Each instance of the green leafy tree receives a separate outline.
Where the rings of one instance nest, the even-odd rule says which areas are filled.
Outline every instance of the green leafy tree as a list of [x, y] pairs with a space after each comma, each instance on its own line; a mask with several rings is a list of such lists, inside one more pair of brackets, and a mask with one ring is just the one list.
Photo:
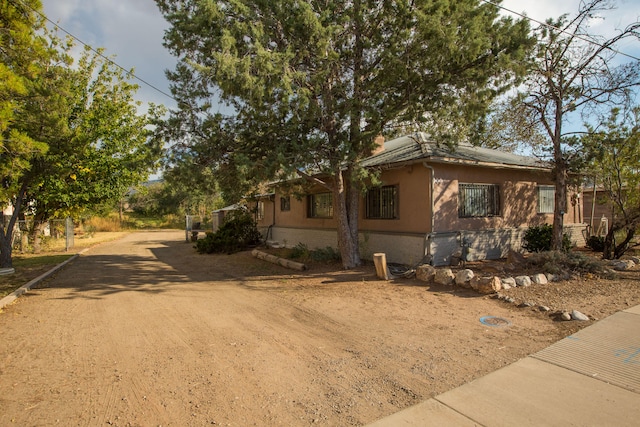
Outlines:
[[0, 224], [0, 267], [11, 267], [11, 245], [14, 227], [20, 213], [21, 202], [26, 190], [22, 180], [32, 167], [32, 161], [34, 157], [45, 154], [48, 148], [47, 144], [35, 138], [22, 128], [19, 122], [27, 114], [29, 102], [38, 92], [38, 82], [46, 71], [46, 67], [56, 56], [43, 33], [45, 29], [42, 18], [33, 11], [42, 6], [38, 0], [28, 0], [23, 2], [3, 2], [0, 6], [0, 181], [0, 203], [5, 207], [10, 204], [14, 204], [14, 215]]
[[575, 137], [575, 129], [571, 132], [566, 131], [567, 122], [582, 114], [585, 120], [595, 116], [602, 105], [622, 105], [632, 96], [634, 88], [640, 84], [640, 62], [632, 61], [617, 66], [618, 54], [616, 47], [628, 39], [639, 38], [640, 23], [636, 22], [619, 31], [617, 35], [607, 40], [589, 34], [589, 25], [612, 8], [609, 0], [592, 0], [582, 3], [575, 17], [563, 16], [556, 20], [550, 19], [536, 30], [538, 42], [530, 71], [521, 92], [513, 99], [511, 115], [517, 117], [516, 126], [529, 131], [530, 135], [546, 135], [545, 140], [537, 147], [541, 154], [552, 161], [555, 185], [555, 207], [553, 225], [553, 249], [558, 250], [562, 249], [564, 216], [567, 209], [567, 188], [570, 183], [570, 172], [584, 163], [582, 141]]
[[[31, 37], [39, 42], [47, 41], [46, 55], [39, 56], [35, 64], [39, 72], [26, 78], [27, 94], [20, 104], [20, 114], [13, 119], [11, 126], [13, 130], [47, 147], [26, 158], [23, 173], [11, 177], [4, 196], [14, 204], [14, 214], [0, 236], [1, 267], [11, 266], [11, 244], [13, 229], [22, 209], [34, 219], [34, 225], [51, 218], [81, 215], [109, 203], [115, 204], [130, 187], [146, 179], [149, 173], [154, 170], [160, 153], [159, 143], [146, 126], [163, 113], [163, 109], [152, 106], [149, 114], [139, 115], [133, 96], [138, 87], [127, 82], [129, 76], [112, 63], [87, 49], [73, 68], [67, 53], [72, 46], [70, 42], [65, 42], [43, 29], [42, 36], [32, 33]], [[30, 9], [27, 16], [39, 15]]]
[[[338, 243], [345, 269], [359, 265], [358, 234], [359, 200], [367, 173], [357, 165], [372, 152], [375, 137], [393, 125], [410, 123], [427, 129], [440, 141], [454, 143], [470, 133], [492, 99], [513, 83], [530, 42], [528, 23], [498, 16], [500, 11], [494, 4], [472, 0], [324, 1], [183, 1], [155, 0], [171, 27], [165, 35], [165, 44], [181, 62], [170, 76], [180, 109], [174, 116], [174, 134], [187, 146], [204, 147], [226, 178], [251, 185], [269, 177], [291, 177], [294, 173], [332, 192], [337, 225]], [[212, 99], [215, 94], [235, 112], [231, 119], [210, 113]]]
[[[626, 114], [619, 109], [613, 109], [602, 130], [596, 131], [594, 128], [584, 140], [585, 146], [594, 159], [591, 165], [591, 171], [597, 171], [597, 181], [601, 183], [612, 209], [612, 223], [604, 240], [603, 255], [604, 259], [618, 259], [629, 249], [634, 246], [631, 244], [640, 224], [640, 107], [636, 107]], [[616, 241], [616, 234], [622, 232], [624, 237], [620, 241]]]

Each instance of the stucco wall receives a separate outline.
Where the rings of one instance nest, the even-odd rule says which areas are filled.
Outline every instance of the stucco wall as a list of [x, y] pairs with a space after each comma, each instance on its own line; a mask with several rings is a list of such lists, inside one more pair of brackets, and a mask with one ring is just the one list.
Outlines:
[[[553, 214], [537, 214], [538, 206], [537, 185], [551, 185], [550, 176], [542, 172], [522, 170], [492, 169], [469, 166], [440, 164], [434, 165], [435, 171], [434, 196], [435, 210], [435, 232], [512, 228], [553, 222]], [[472, 218], [458, 218], [458, 196], [460, 183], [481, 184], [496, 184], [500, 186], [500, 215], [492, 217]], [[565, 214], [565, 223], [574, 223], [574, 213]]]
[[[411, 265], [416, 264], [422, 260], [424, 252], [424, 244], [425, 236], [420, 234], [400, 234], [365, 232], [360, 232], [359, 237], [360, 251], [363, 259], [371, 260], [374, 253], [381, 252], [385, 253], [388, 262], [407, 264]], [[337, 235], [335, 229], [327, 230], [290, 228], [277, 226], [272, 228], [271, 233], [274, 240], [284, 244], [288, 247], [292, 247], [303, 242], [310, 250], [330, 246], [337, 250]]]

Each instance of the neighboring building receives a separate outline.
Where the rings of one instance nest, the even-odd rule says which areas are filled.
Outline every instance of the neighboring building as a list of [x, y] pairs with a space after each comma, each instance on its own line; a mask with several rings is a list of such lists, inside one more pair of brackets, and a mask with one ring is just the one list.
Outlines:
[[[489, 149], [463, 144], [452, 150], [429, 143], [423, 134], [419, 133], [386, 142], [374, 155], [363, 161], [363, 166], [380, 170], [381, 186], [370, 189], [361, 201], [359, 222], [361, 253], [364, 258], [371, 258], [373, 253], [384, 252], [389, 262], [416, 264], [425, 258], [434, 265], [446, 265], [461, 254], [467, 261], [503, 258], [509, 249], [520, 250], [523, 233], [529, 226], [552, 222], [555, 190], [552, 181], [551, 168], [535, 159]], [[310, 248], [337, 246], [336, 222], [333, 214], [332, 195], [321, 187], [313, 188], [301, 199], [283, 193], [276, 185], [274, 194], [265, 195], [250, 203], [249, 209], [255, 209], [256, 217], [266, 239], [291, 247], [303, 242]], [[564, 222], [574, 241], [584, 245], [582, 232], [585, 224], [580, 224], [581, 208], [574, 197], [569, 200], [570, 211], [565, 213]]]

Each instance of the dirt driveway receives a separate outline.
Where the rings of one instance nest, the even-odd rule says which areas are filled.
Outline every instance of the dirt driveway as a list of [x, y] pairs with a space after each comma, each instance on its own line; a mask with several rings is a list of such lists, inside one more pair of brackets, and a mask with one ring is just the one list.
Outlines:
[[[377, 281], [372, 267], [341, 273], [317, 266], [302, 274], [254, 259], [247, 253], [232, 255], [199, 255], [184, 240], [184, 232], [137, 232], [117, 241], [100, 245], [81, 256], [38, 289], [33, 290], [0, 313], [0, 425], [135, 426], [362, 425], [465, 383], [543, 348], [572, 332], [570, 323], [553, 322], [541, 314], [522, 310], [471, 292], [428, 286], [416, 281], [390, 282]], [[489, 314], [510, 320], [509, 327], [490, 327], [478, 321]]]

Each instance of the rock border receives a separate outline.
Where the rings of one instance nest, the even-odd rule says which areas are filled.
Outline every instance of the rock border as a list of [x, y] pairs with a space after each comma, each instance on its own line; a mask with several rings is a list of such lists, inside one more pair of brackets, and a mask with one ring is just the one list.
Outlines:
[[[548, 273], [540, 273], [503, 278], [494, 275], [478, 276], [473, 270], [465, 268], [454, 273], [452, 269], [447, 267], [437, 268], [427, 264], [417, 266], [415, 273], [417, 279], [424, 282], [433, 283], [446, 286], [457, 286], [468, 289], [472, 289], [480, 294], [492, 295], [505, 302], [515, 304], [516, 299], [499, 293], [500, 290], [506, 290], [516, 287], [523, 287], [543, 285], [561, 280], [559, 276]], [[640, 258], [634, 257], [629, 257], [621, 260], [613, 260], [608, 264], [615, 270], [622, 271], [632, 269], [640, 264]], [[555, 312], [557, 319], [569, 321], [573, 320], [582, 321], [593, 320], [577, 310]], [[536, 307], [536, 303], [524, 302], [517, 307], [528, 308]], [[542, 312], [549, 312], [551, 308], [540, 305], [536, 308]]]

